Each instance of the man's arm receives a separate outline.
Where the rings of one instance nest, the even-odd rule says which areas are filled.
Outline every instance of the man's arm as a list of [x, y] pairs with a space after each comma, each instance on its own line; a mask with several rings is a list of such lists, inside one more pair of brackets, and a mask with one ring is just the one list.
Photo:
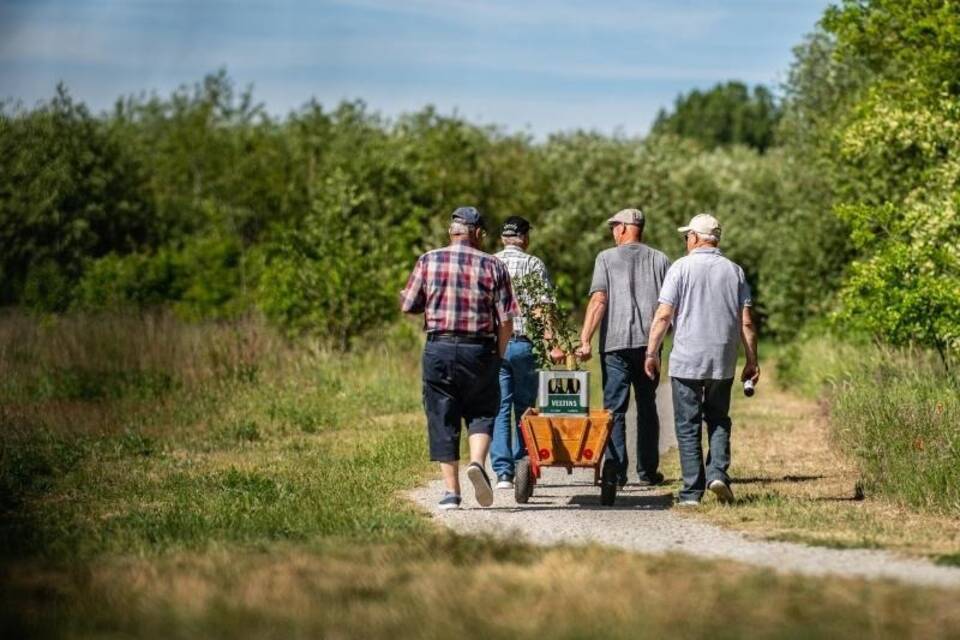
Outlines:
[[651, 324], [645, 358], [644, 369], [649, 378], [656, 380], [659, 375], [660, 371], [660, 358], [659, 353], [665, 336], [672, 322], [674, 308], [671, 304], [660, 303]]
[[503, 358], [509, 341], [513, 334], [513, 318], [519, 316], [521, 310], [513, 291], [511, 279], [505, 265], [499, 260], [495, 258], [495, 285], [497, 290], [495, 296], [495, 310], [497, 325], [497, 336], [499, 357]]
[[426, 299], [424, 283], [424, 278], [423, 261], [421, 257], [417, 262], [409, 277], [406, 285], [400, 294], [399, 299], [402, 312], [408, 314], [418, 314], [424, 312]]
[[607, 295], [605, 291], [595, 291], [591, 297], [585, 315], [584, 324], [580, 337], [581, 345], [576, 351], [581, 360], [587, 361], [591, 356], [591, 341], [596, 330], [605, 314], [607, 303]]
[[744, 306], [742, 310], [740, 332], [745, 351], [746, 358], [746, 362], [741, 375], [741, 381], [752, 380], [755, 385], [758, 381], [760, 376], [760, 369], [758, 363], [758, 336], [755, 324], [753, 320], [750, 306]]
[[503, 358], [509, 341], [513, 334], [513, 319], [508, 319], [501, 322], [498, 329], [498, 348], [499, 356]]

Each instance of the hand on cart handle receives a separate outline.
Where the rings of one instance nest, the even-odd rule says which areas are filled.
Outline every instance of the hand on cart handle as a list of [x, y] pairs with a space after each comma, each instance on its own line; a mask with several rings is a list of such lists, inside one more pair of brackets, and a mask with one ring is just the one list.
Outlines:
[[555, 346], [550, 351], [549, 355], [550, 359], [553, 364], [563, 364], [566, 360], [566, 354], [562, 348]]
[[588, 361], [591, 357], [592, 348], [589, 342], [581, 342], [581, 345], [574, 351], [574, 355], [582, 362]]

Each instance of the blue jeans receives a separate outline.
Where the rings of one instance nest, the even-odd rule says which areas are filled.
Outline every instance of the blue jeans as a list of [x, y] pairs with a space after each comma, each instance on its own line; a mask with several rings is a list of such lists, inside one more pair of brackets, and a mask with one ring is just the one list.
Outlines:
[[[732, 424], [729, 413], [733, 379], [713, 380], [699, 380], [671, 378], [676, 430], [683, 482], [683, 487], [679, 494], [681, 500], [701, 500], [708, 482], [719, 479], [728, 484], [730, 479], [727, 473], [730, 463], [730, 437]], [[704, 465], [701, 440], [703, 421], [707, 424], [709, 448]]]
[[606, 453], [619, 466], [619, 482], [626, 482], [629, 457], [626, 448], [626, 415], [629, 405], [631, 385], [636, 395], [637, 405], [637, 471], [641, 481], [655, 481], [659, 463], [659, 418], [656, 405], [656, 388], [659, 381], [650, 379], [644, 371], [646, 348], [635, 348], [602, 353], [601, 368], [604, 396], [604, 407], [613, 414], [613, 427]]
[[495, 420], [490, 452], [493, 470], [496, 475], [513, 477], [515, 462], [527, 454], [519, 427], [519, 421], [523, 413], [535, 404], [538, 385], [537, 363], [533, 354], [533, 345], [525, 340], [510, 339], [499, 369], [500, 401], [499, 412]]

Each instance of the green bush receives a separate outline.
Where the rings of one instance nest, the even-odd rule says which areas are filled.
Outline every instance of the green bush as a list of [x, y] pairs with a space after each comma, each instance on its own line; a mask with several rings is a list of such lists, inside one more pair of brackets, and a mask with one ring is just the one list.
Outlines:
[[77, 286], [73, 306], [78, 309], [101, 311], [128, 308], [145, 308], [160, 305], [170, 300], [177, 300], [182, 297], [184, 276], [171, 250], [162, 249], [152, 254], [133, 253], [123, 256], [111, 254], [90, 262]]
[[267, 317], [286, 329], [290, 333], [311, 334], [331, 339], [344, 350], [356, 336], [385, 324], [398, 314], [398, 295], [403, 282], [403, 270], [412, 267], [413, 259], [406, 263], [397, 260], [412, 242], [411, 225], [390, 226], [374, 214], [370, 194], [360, 192], [343, 172], [335, 171], [322, 185], [310, 211], [299, 228], [286, 231], [269, 249], [259, 291], [260, 307]]

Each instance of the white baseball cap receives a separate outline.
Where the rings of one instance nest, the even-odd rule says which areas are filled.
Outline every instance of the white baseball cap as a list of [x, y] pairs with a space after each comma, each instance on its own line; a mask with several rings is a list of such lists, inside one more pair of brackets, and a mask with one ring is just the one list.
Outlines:
[[692, 231], [701, 234], [713, 236], [719, 239], [721, 235], [721, 226], [718, 220], [710, 214], [702, 213], [694, 216], [687, 226], [678, 227], [678, 232], [685, 233]]

